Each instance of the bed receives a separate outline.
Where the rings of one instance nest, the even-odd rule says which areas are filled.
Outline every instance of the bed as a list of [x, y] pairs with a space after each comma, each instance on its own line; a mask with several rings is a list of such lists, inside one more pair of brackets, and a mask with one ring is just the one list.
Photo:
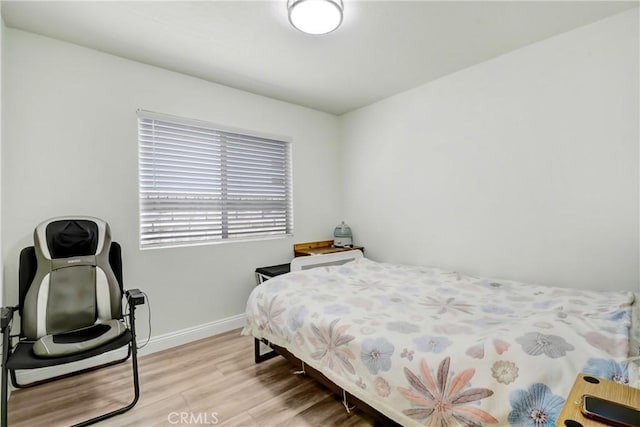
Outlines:
[[[633, 292], [605, 292], [548, 287], [511, 281], [477, 278], [442, 269], [381, 263], [362, 258], [342, 265], [332, 265], [292, 272], [272, 279], [255, 288], [247, 302], [245, 334], [266, 340], [294, 355], [305, 366], [312, 366], [340, 388], [400, 425], [554, 425], [577, 374], [583, 372], [627, 384], [638, 385], [637, 366], [628, 359], [638, 353], [638, 311]], [[323, 265], [320, 255], [314, 261]]]

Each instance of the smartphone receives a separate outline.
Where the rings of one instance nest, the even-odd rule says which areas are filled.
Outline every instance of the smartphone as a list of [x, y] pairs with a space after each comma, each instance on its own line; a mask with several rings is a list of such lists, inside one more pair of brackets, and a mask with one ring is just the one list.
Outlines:
[[609, 425], [623, 427], [640, 427], [640, 408], [635, 408], [596, 397], [591, 395], [583, 395], [583, 405], [581, 411], [584, 416]]

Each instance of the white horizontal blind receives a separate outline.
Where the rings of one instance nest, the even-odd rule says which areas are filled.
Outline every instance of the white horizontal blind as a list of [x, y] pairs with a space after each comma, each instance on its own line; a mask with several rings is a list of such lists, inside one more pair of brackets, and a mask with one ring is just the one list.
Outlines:
[[290, 142], [216, 129], [214, 125], [171, 118], [162, 119], [139, 112], [138, 126], [139, 142], [140, 248], [180, 245], [233, 239], [293, 234], [291, 163]]

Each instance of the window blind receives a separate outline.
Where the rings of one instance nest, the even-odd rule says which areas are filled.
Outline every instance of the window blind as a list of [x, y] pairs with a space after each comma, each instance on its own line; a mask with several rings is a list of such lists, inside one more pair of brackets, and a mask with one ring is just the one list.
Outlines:
[[290, 142], [221, 129], [206, 123], [170, 118], [160, 118], [139, 111], [138, 115], [139, 157], [140, 240], [141, 248], [169, 246], [293, 234], [291, 155]]

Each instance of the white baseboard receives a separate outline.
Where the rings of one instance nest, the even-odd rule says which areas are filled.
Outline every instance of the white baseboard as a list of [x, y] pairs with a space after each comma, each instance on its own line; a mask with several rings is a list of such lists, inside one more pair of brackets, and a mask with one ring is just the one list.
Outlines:
[[[148, 345], [139, 351], [138, 355], [143, 355], [150, 354], [194, 341], [237, 329], [245, 326], [245, 314], [240, 314], [204, 324], [153, 337], [149, 341]], [[138, 346], [145, 343], [140, 341], [140, 337], [138, 337]]]
[[[245, 318], [244, 314], [237, 315], [173, 332], [152, 337], [146, 346], [138, 352], [139, 356], [147, 355], [198, 340], [240, 328], [245, 325]], [[123, 358], [126, 354], [126, 346], [124, 348], [100, 355], [93, 358], [58, 366], [17, 372], [18, 382], [24, 384], [49, 378], [96, 366]], [[142, 345], [147, 340], [143, 337], [138, 337], [138, 345]]]

